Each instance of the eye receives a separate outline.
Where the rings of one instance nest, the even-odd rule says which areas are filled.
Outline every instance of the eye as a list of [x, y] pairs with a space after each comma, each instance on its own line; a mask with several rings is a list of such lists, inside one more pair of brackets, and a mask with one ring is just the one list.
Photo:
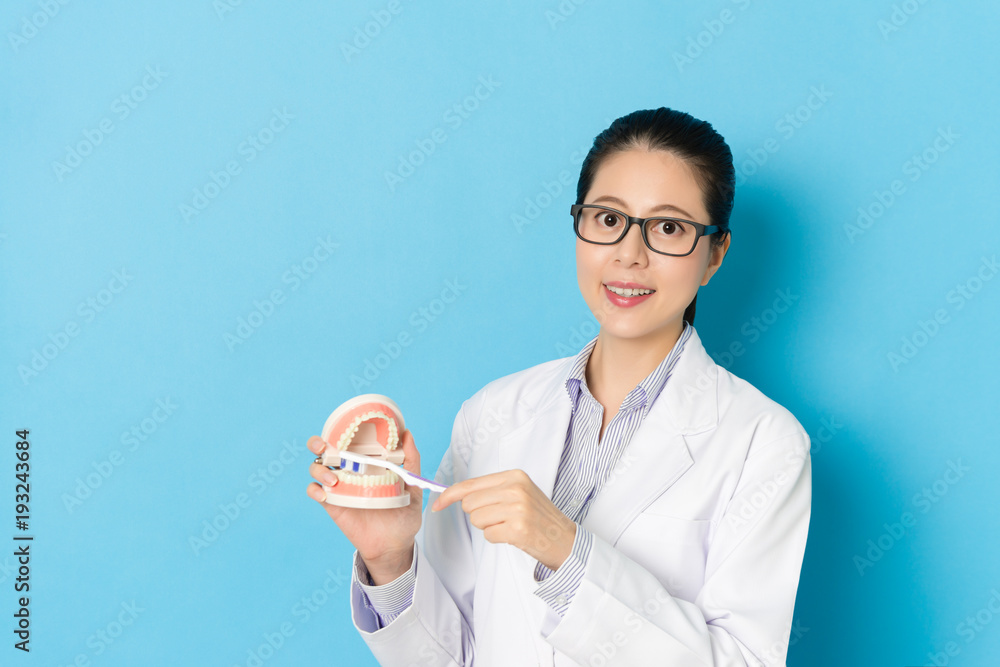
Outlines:
[[599, 225], [603, 228], [609, 229], [621, 224], [621, 217], [613, 212], [607, 211], [600, 211], [596, 214]]
[[654, 232], [666, 236], [672, 236], [683, 235], [686, 227], [673, 220], [658, 220], [652, 228]]

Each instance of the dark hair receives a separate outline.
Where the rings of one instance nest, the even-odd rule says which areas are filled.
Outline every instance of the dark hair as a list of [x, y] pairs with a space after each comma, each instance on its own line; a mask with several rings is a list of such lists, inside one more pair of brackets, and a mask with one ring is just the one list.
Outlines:
[[[577, 188], [576, 204], [581, 204], [590, 189], [597, 170], [604, 160], [615, 153], [632, 149], [661, 150], [668, 151], [685, 160], [692, 169], [703, 194], [704, 204], [709, 216], [708, 224], [719, 226], [722, 230], [711, 235], [711, 244], [715, 247], [722, 245], [725, 235], [730, 233], [729, 220], [733, 206], [735, 190], [735, 173], [731, 151], [724, 139], [710, 124], [681, 111], [661, 107], [654, 110], [638, 110], [619, 118], [597, 136], [582, 165]], [[697, 294], [685, 311], [683, 319], [693, 325]]]

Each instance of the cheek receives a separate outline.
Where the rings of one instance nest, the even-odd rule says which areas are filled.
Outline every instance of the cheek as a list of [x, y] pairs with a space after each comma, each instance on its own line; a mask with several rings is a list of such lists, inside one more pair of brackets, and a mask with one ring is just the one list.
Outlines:
[[684, 285], [699, 285], [707, 263], [697, 250], [686, 257], [664, 258], [659, 262], [656, 268], [657, 275], [667, 284]]
[[594, 282], [599, 277], [597, 271], [598, 264], [593, 252], [589, 246], [593, 244], [587, 244], [581, 241], [577, 240], [576, 253], [577, 276], [579, 285], [582, 289]]

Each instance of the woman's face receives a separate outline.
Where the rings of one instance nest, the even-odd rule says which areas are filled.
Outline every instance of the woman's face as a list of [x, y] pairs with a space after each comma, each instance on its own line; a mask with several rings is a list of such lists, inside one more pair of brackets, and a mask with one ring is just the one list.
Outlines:
[[[701, 286], [706, 284], [720, 265], [729, 243], [728, 234], [721, 250], [712, 254], [708, 235], [700, 237], [693, 252], [683, 257], [663, 255], [652, 251], [644, 244], [638, 225], [633, 225], [624, 239], [613, 245], [597, 245], [577, 239], [576, 251], [578, 283], [583, 297], [601, 326], [601, 334], [623, 338], [656, 340], [671, 332], [679, 333], [684, 312]], [[710, 224], [702, 193], [691, 169], [685, 161], [666, 151], [634, 149], [613, 154], [602, 163], [583, 202], [587, 204], [602, 204], [636, 217], [669, 216]], [[606, 288], [608, 284], [634, 284], [654, 291], [648, 298], [629, 306]]]

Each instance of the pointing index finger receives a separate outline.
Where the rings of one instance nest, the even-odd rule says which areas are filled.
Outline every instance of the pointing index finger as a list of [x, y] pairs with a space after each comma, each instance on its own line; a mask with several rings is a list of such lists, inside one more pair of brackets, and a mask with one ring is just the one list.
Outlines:
[[453, 502], [462, 500], [470, 492], [497, 485], [504, 475], [504, 472], [498, 472], [464, 480], [451, 485], [441, 493], [431, 506], [431, 510], [435, 512], [445, 508], [452, 504]]

